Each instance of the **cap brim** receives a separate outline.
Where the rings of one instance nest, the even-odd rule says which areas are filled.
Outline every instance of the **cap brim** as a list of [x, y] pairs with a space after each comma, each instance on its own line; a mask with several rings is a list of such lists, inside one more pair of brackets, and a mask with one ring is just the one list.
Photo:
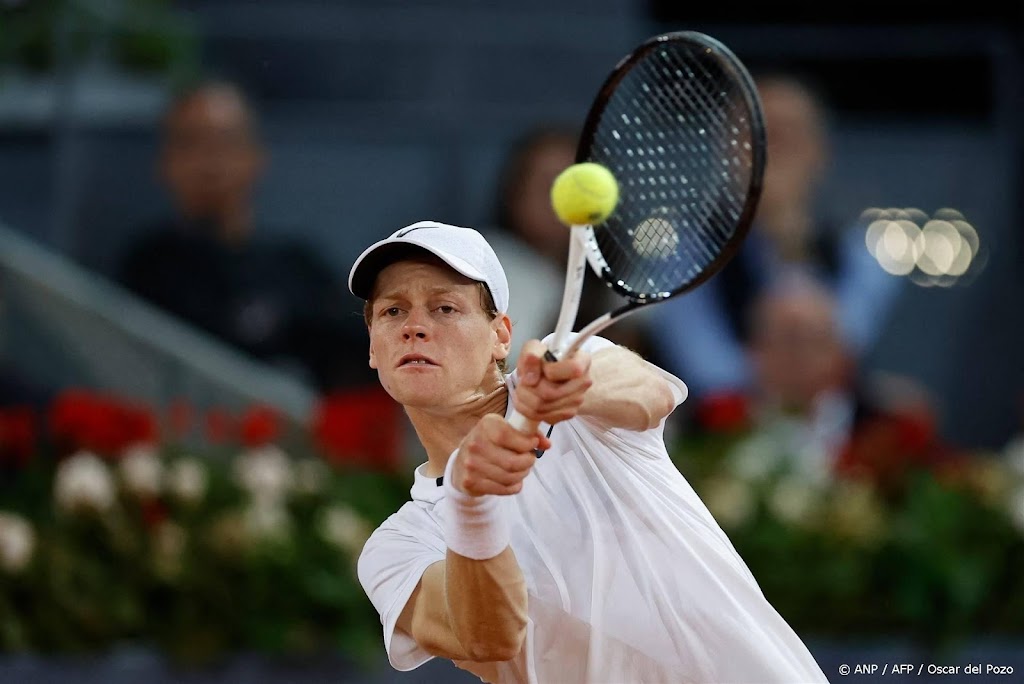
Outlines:
[[457, 272], [473, 280], [487, 283], [484, 275], [457, 256], [439, 252], [434, 248], [407, 237], [397, 239], [390, 238], [371, 245], [355, 262], [349, 275], [349, 290], [360, 299], [368, 300], [371, 296], [376, 279], [380, 272], [389, 265], [409, 257], [411, 248], [428, 253], [440, 259]]

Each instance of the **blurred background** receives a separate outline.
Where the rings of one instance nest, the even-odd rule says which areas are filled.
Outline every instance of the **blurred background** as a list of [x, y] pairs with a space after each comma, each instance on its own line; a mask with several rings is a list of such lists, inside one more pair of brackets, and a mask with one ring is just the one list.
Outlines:
[[[560, 249], [544, 213], [552, 175], [571, 162], [571, 142], [607, 72], [640, 41], [659, 32], [695, 29], [723, 41], [758, 77], [769, 118], [769, 175], [806, 156], [808, 166], [782, 180], [769, 180], [749, 263], [786, 267], [738, 266], [703, 298], [716, 315], [681, 298], [671, 335], [641, 316], [618, 337], [690, 382], [692, 396], [669, 431], [675, 459], [735, 541], [771, 600], [811, 644], [830, 678], [842, 662], [974, 660], [1024, 668], [1024, 359], [1024, 239], [1024, 8], [1018, 3], [861, 2], [852, 7], [785, 2], [702, 6], [665, 0], [521, 0], [513, 2], [354, 0], [0, 0], [0, 589], [0, 675], [13, 681], [202, 681], [470, 681], [442, 663], [405, 676], [387, 670], [376, 616], [351, 574], [362, 538], [403, 501], [418, 452], [401, 415], [368, 373], [360, 304], [344, 290], [349, 265], [367, 245], [414, 221], [431, 219], [488, 230], [516, 282], [561, 289]], [[788, 396], [774, 396], [772, 388], [809, 368], [809, 356], [784, 357], [800, 344], [837, 351]], [[525, 335], [548, 325], [533, 293], [512, 304]], [[838, 395], [844, 408], [830, 429], [823, 406]], [[807, 275], [811, 285], [785, 285], [779, 273]]]

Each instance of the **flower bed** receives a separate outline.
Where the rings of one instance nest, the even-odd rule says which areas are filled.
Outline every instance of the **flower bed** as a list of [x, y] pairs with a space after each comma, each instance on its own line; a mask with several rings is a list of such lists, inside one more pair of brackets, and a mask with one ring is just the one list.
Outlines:
[[831, 473], [821, 480], [800, 473], [798, 455], [785, 452], [784, 442], [769, 429], [752, 427], [740, 408], [722, 404], [704, 430], [679, 442], [673, 458], [727, 533], [771, 602], [802, 636], [874, 640], [886, 634], [909, 639], [927, 649], [945, 649], [981, 637], [997, 636], [1018, 639], [1024, 635], [1024, 458], [976, 453], [955, 453], [938, 445], [925, 427], [913, 420], [888, 418], [866, 425], [833, 462]]
[[102, 652], [128, 641], [160, 649], [178, 661], [197, 664], [242, 651], [297, 654], [337, 649], [357, 660], [379, 650], [379, 619], [355, 578], [355, 560], [369, 532], [408, 496], [409, 478], [395, 472], [396, 411], [376, 394], [324, 399], [311, 425], [288, 428], [270, 409], [258, 406], [237, 416], [221, 410], [198, 415], [178, 405], [162, 416], [114, 398], [73, 391], [57, 398], [45, 417], [23, 410], [0, 412], [0, 466], [4, 470], [0, 496], [0, 647], [5, 652], [74, 653]]

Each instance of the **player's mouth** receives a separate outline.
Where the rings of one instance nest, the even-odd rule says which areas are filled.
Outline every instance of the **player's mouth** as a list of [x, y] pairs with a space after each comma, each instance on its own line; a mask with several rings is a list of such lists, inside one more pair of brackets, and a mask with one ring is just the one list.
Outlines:
[[426, 367], [437, 366], [438, 364], [428, 357], [421, 354], [408, 354], [400, 358], [398, 365], [398, 367]]

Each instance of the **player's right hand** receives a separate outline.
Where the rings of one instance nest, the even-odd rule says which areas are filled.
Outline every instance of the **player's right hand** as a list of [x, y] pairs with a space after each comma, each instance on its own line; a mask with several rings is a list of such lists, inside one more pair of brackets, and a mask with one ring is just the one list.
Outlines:
[[451, 473], [452, 485], [462, 492], [474, 496], [493, 494], [500, 495], [511, 495], [521, 491], [523, 481], [536, 461], [535, 449], [547, 450], [552, 445], [545, 436], [538, 434], [528, 435], [514, 428], [498, 414], [488, 414], [481, 419], [463, 440], [455, 456], [456, 460]]

